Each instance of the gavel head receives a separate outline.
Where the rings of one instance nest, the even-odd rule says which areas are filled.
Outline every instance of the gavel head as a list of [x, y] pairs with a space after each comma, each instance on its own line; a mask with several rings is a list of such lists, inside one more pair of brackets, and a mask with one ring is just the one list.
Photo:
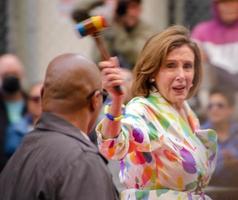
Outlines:
[[107, 24], [105, 18], [101, 16], [94, 16], [81, 22], [76, 25], [76, 29], [82, 37], [89, 35], [91, 35], [101, 31], [103, 28], [107, 27]]

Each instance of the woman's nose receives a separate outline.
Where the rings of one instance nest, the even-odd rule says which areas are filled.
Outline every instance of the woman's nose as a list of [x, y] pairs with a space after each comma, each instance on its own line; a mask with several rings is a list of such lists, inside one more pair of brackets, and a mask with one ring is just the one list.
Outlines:
[[182, 67], [178, 67], [176, 73], [176, 79], [183, 79], [185, 76], [184, 69]]

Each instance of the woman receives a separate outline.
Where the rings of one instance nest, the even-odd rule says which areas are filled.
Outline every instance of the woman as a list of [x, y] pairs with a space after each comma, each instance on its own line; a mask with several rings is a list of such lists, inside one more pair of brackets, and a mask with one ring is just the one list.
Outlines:
[[182, 199], [211, 199], [204, 195], [202, 190], [208, 183], [215, 166], [216, 150], [216, 134], [211, 130], [199, 130], [199, 122], [187, 103], [186, 99], [192, 96], [198, 87], [201, 79], [201, 59], [199, 50], [196, 44], [189, 39], [189, 35], [186, 29], [180, 26], [175, 26], [169, 28], [161, 33], [154, 36], [147, 42], [142, 51], [134, 71], [135, 79], [132, 86], [134, 97], [127, 105], [125, 110], [122, 105], [123, 99], [123, 95], [118, 94], [113, 87], [117, 85], [122, 85], [123, 81], [115, 59], [108, 61], [101, 62], [100, 66], [102, 70], [103, 78], [103, 85], [110, 94], [112, 98], [112, 102], [105, 110], [106, 118], [97, 126], [99, 145], [100, 150], [107, 158], [121, 160], [121, 168], [120, 177], [122, 182], [126, 185], [127, 189], [121, 193], [121, 199], [128, 199], [132, 200], [139, 199]]

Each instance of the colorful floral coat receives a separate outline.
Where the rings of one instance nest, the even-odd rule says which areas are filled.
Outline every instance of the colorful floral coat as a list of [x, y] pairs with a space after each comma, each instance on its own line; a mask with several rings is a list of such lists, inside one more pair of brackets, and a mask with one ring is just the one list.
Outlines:
[[117, 138], [109, 139], [102, 138], [101, 130], [103, 125], [101, 122], [97, 127], [99, 147], [102, 154], [110, 159], [114, 159], [121, 160], [120, 181], [126, 185], [127, 189], [121, 193], [121, 199], [130, 200], [140, 199], [145, 200], [149, 199], [158, 200], [170, 199], [179, 200], [210, 199], [201, 190], [207, 185], [214, 170], [216, 161], [217, 141], [217, 136], [213, 130], [200, 130], [199, 121], [186, 102], [184, 103], [184, 107], [188, 120], [184, 120], [174, 108], [158, 93], [153, 93], [147, 98], [141, 97], [137, 97], [130, 101], [126, 108], [126, 113], [125, 118], [121, 120], [122, 125], [120, 134]]

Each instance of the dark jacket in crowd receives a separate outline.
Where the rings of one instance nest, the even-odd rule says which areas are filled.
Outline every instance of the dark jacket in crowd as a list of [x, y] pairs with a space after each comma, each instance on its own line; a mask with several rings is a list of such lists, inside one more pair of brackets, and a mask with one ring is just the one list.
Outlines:
[[[6, 153], [4, 149], [6, 140], [6, 129], [7, 129], [10, 122], [9, 121], [6, 109], [5, 103], [3, 97], [1, 90], [0, 93], [0, 174], [2, 170], [7, 162], [7, 161], [9, 158], [9, 157]], [[26, 105], [25, 105], [22, 112], [22, 116], [24, 116], [27, 111]], [[24, 92], [23, 91], [23, 95], [25, 102], [26, 100], [26, 96]]]
[[117, 193], [112, 181], [112, 178], [108, 170], [104, 159], [99, 153], [96, 147], [75, 127], [63, 119], [51, 113], [44, 113], [38, 122], [35, 129], [31, 133], [26, 135], [20, 147], [10, 159], [0, 176], [0, 199], [9, 200], [24, 200], [28, 199], [35, 200], [93, 200], [99, 199], [104, 200], [113, 200], [118, 198]]

